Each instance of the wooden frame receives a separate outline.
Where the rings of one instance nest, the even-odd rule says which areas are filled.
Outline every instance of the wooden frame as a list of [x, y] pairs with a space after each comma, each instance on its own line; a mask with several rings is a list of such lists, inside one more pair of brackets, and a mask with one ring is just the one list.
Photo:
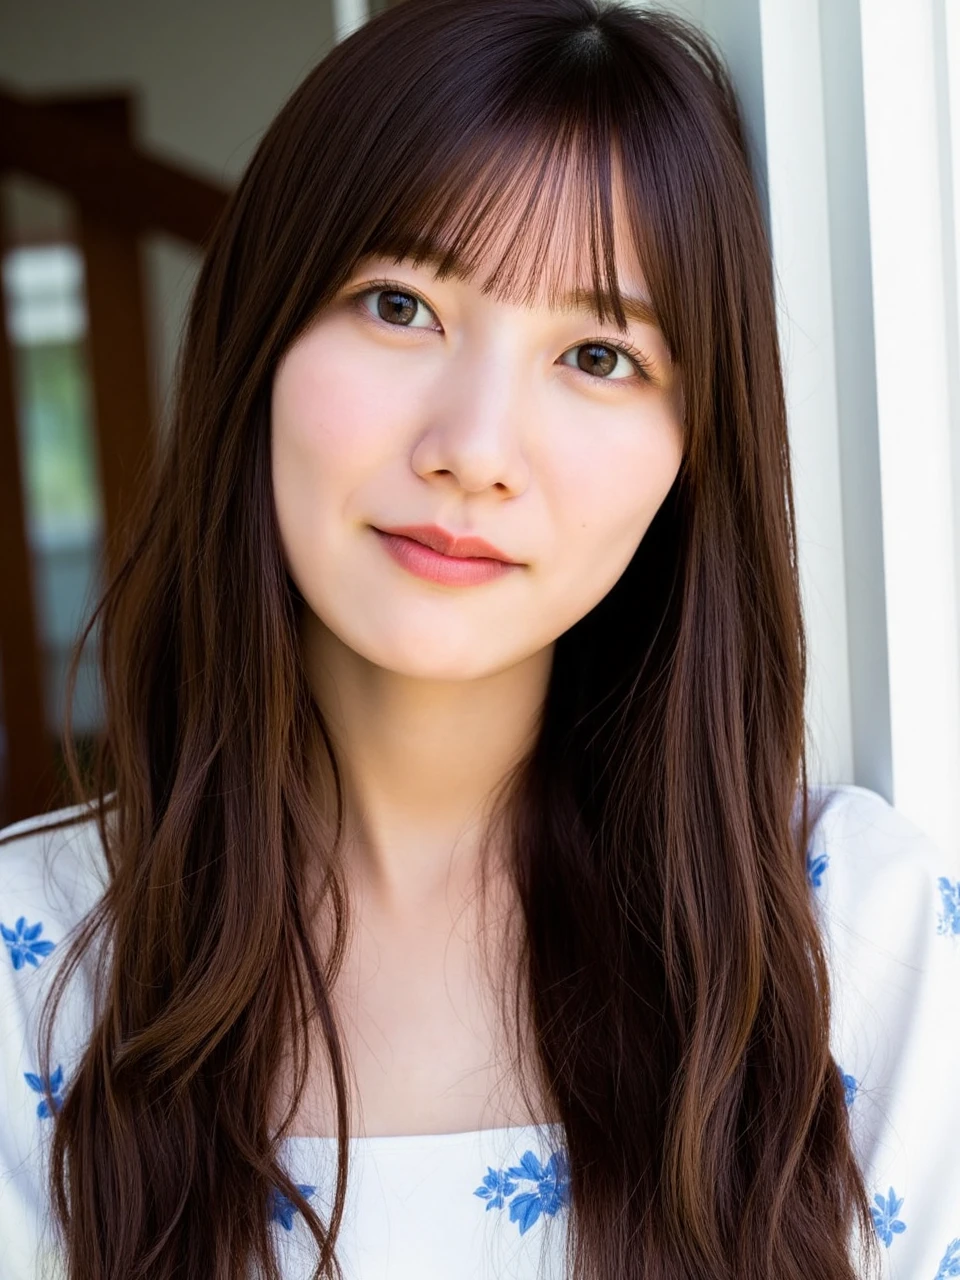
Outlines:
[[[53, 186], [73, 201], [78, 211], [78, 239], [85, 261], [88, 322], [88, 352], [109, 569], [123, 547], [125, 521], [138, 484], [144, 480], [152, 463], [155, 432], [151, 419], [150, 374], [140, 240], [145, 232], [161, 232], [202, 247], [225, 208], [228, 193], [215, 184], [146, 154], [135, 145], [132, 98], [128, 93], [30, 101], [0, 89], [0, 178], [16, 172]], [[39, 633], [22, 482], [16, 390], [9, 335], [0, 328], [0, 564], [4, 565], [0, 600], [0, 658], [7, 738], [6, 791], [0, 810], [0, 824], [32, 816], [60, 803], [53, 742], [47, 730]]]

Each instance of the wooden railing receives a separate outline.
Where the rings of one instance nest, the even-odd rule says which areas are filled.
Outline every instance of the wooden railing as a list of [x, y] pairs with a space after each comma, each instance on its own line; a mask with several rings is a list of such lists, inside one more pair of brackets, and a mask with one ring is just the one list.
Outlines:
[[[0, 180], [14, 173], [46, 183], [73, 202], [76, 211], [77, 241], [84, 258], [88, 323], [86, 342], [108, 559], [119, 549], [115, 537], [135, 488], [152, 456], [157, 429], [152, 421], [146, 315], [140, 255], [143, 236], [159, 232], [202, 248], [223, 210], [228, 194], [224, 188], [147, 153], [134, 139], [131, 94], [30, 100], [0, 89]], [[0, 800], [0, 824], [43, 812], [60, 801], [55, 739], [47, 728], [37, 609], [21, 475], [17, 403], [10, 338], [5, 325], [0, 325], [0, 657], [7, 752], [5, 793]]]

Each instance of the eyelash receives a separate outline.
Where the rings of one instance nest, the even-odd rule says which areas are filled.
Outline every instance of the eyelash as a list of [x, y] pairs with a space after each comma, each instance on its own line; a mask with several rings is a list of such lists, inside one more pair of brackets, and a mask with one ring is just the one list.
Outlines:
[[[582, 346], [600, 346], [619, 352], [627, 357], [637, 369], [637, 375], [643, 382], [653, 384], [655, 380], [650, 362], [645, 356], [630, 344], [625, 342], [614, 342], [608, 339], [599, 337], [584, 340], [574, 345], [570, 350]], [[393, 291], [415, 299], [423, 305], [430, 313], [435, 315], [434, 311], [423, 297], [407, 286], [395, 281], [385, 280], [375, 280], [349, 295], [349, 302], [358, 308], [362, 298], [369, 294], [384, 291]], [[583, 370], [576, 370], [597, 383], [611, 385], [631, 385], [634, 380], [630, 378], [620, 379], [592, 377]], [[377, 323], [387, 323], [367, 312], [367, 317]], [[410, 326], [397, 325], [387, 327], [406, 328]]]

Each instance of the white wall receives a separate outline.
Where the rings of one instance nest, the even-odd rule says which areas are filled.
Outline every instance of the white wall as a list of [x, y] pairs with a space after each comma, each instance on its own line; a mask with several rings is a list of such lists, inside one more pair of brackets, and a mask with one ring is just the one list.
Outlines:
[[807, 746], [812, 780], [857, 782], [888, 794], [889, 783], [882, 733], [872, 740], [872, 749], [858, 755], [849, 657], [852, 635], [848, 615], [843, 492], [834, 341], [833, 293], [818, 0], [673, 0], [669, 7], [703, 27], [719, 46], [733, 75], [743, 111], [773, 250], [791, 439], [802, 587], [808, 640]]
[[860, 7], [876, 361], [877, 414], [886, 587], [893, 786], [898, 807], [918, 819], [943, 844], [960, 845], [960, 632], [957, 613], [956, 516], [959, 492], [954, 453], [958, 414], [957, 283], [948, 76], [944, 32], [944, 0], [911, 0], [908, 23], [900, 0], [871, 0]]

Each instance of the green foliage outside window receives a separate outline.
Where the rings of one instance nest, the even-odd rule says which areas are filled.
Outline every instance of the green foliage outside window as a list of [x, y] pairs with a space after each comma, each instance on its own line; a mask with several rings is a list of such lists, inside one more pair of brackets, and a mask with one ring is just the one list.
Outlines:
[[18, 398], [21, 409], [21, 442], [25, 473], [25, 495], [31, 522], [39, 530], [50, 530], [63, 525], [90, 526], [99, 520], [98, 481], [93, 453], [84, 351], [77, 341], [18, 346], [15, 350], [18, 380]]

